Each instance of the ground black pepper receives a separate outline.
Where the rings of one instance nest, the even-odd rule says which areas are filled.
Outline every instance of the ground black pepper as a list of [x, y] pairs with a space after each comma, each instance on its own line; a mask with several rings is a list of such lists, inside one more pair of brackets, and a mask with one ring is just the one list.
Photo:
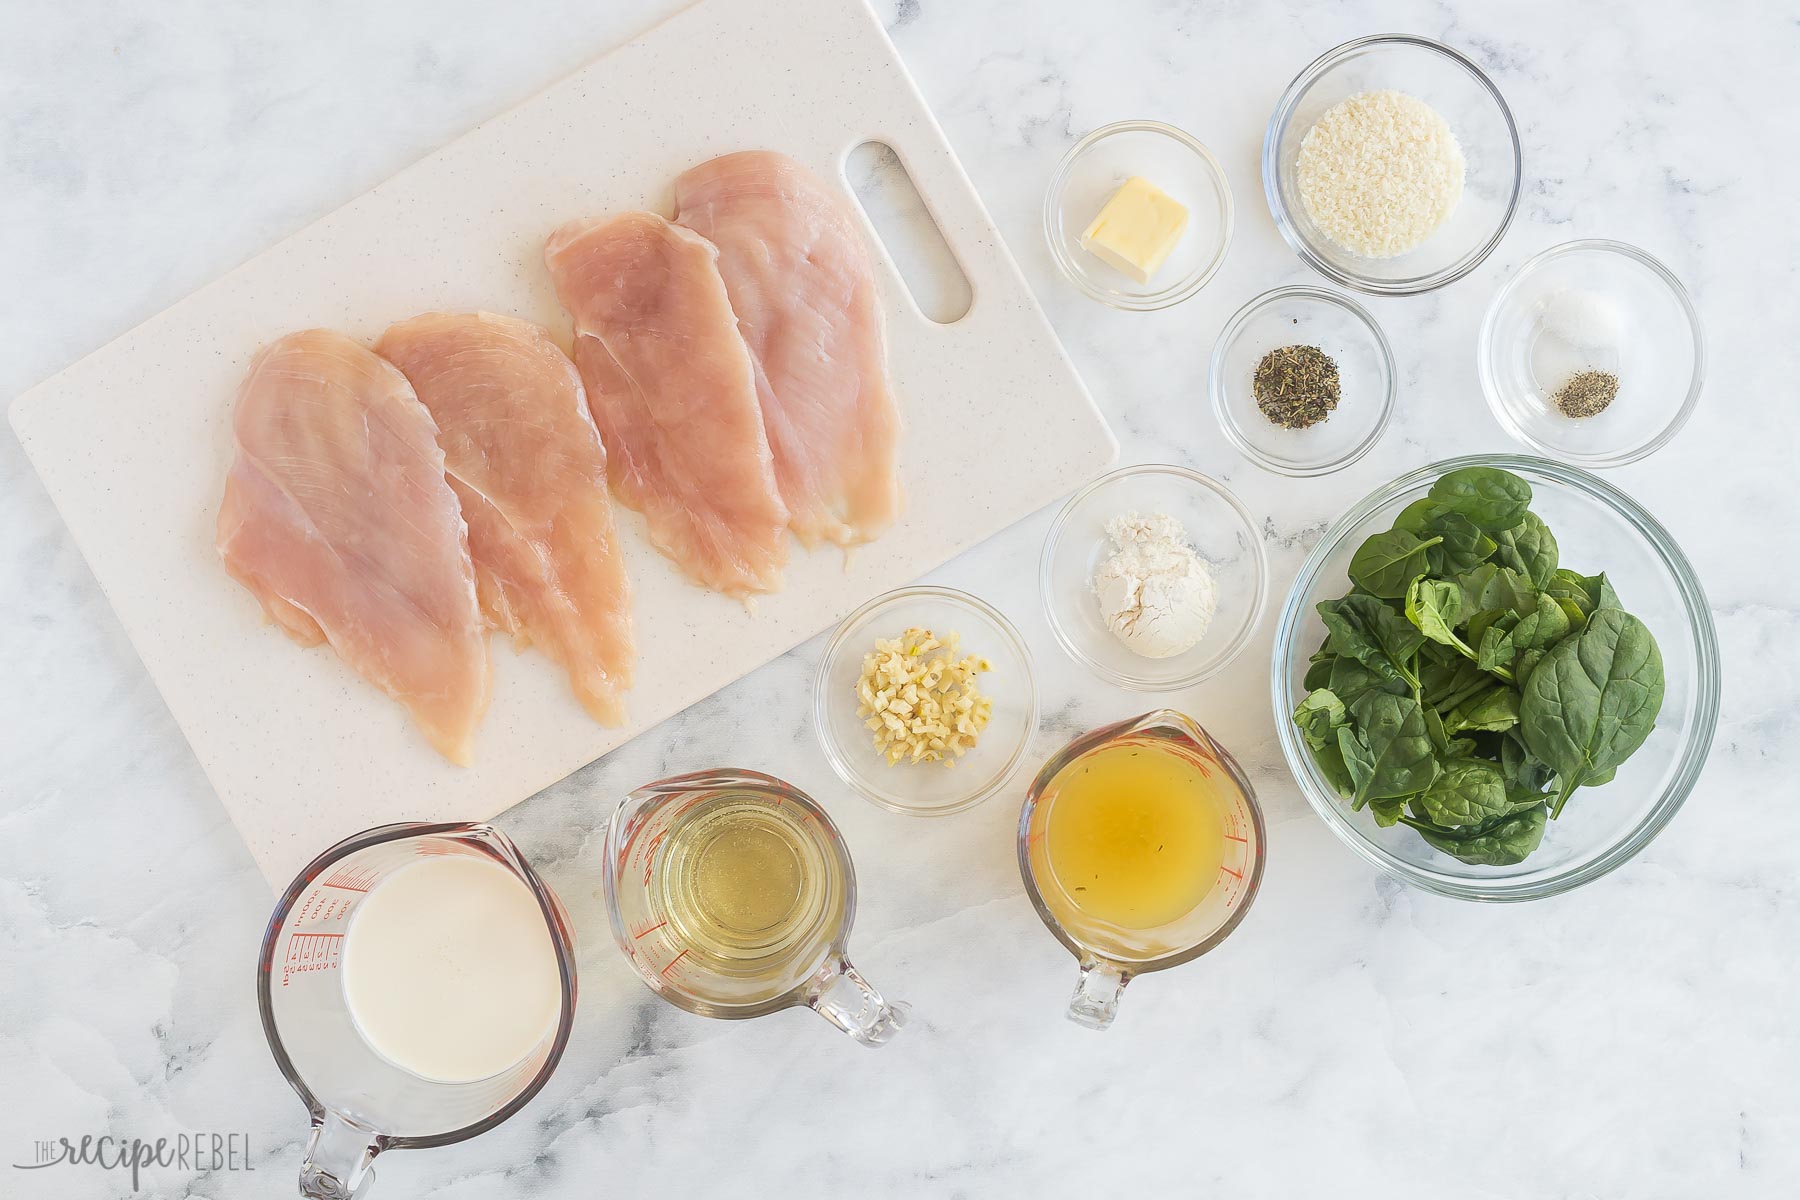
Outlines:
[[1259, 408], [1266, 418], [1281, 428], [1303, 429], [1322, 421], [1336, 408], [1341, 397], [1339, 371], [1336, 362], [1315, 345], [1289, 345], [1270, 351], [1259, 363], [1253, 375], [1253, 393]]
[[1552, 404], [1566, 416], [1573, 418], [1591, 417], [1605, 410], [1618, 395], [1619, 378], [1611, 373], [1594, 370], [1584, 370], [1571, 376], [1551, 397]]

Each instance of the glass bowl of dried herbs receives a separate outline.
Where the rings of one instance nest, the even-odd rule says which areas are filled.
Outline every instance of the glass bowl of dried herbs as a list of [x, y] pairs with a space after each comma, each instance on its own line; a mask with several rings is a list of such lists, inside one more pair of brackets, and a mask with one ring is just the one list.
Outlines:
[[1477, 353], [1478, 372], [1491, 412], [1508, 432], [1533, 450], [1593, 469], [1616, 467], [1644, 458], [1674, 437], [1696, 407], [1704, 377], [1704, 344], [1697, 312], [1679, 280], [1662, 264], [1642, 250], [1618, 241], [1590, 239], [1553, 246], [1525, 262], [1492, 298], [1481, 328]]
[[1291, 285], [1262, 294], [1243, 307], [1227, 324], [1213, 350], [1208, 381], [1211, 404], [1224, 434], [1237, 449], [1268, 470], [1291, 476], [1323, 476], [1358, 461], [1374, 446], [1388, 423], [1395, 402], [1395, 371], [1389, 343], [1371, 315], [1351, 298], [1322, 288]]
[[1589, 472], [1544, 458], [1502, 454], [1459, 458], [1420, 468], [1376, 490], [1331, 525], [1301, 567], [1278, 619], [1271, 673], [1272, 706], [1284, 756], [1308, 801], [1341, 841], [1374, 866], [1407, 884], [1453, 898], [1489, 902], [1544, 899], [1596, 879], [1635, 857], [1672, 820], [1701, 775], [1716, 730], [1721, 688], [1719, 647], [1705, 595], [1685, 555], [1661, 525], [1632, 498]]

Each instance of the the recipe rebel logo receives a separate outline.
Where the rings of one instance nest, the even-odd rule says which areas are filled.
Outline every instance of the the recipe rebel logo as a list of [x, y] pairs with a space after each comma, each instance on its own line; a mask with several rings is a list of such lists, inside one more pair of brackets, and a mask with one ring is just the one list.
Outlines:
[[184, 1132], [172, 1137], [160, 1137], [152, 1141], [140, 1138], [88, 1134], [75, 1139], [67, 1137], [38, 1140], [32, 1143], [27, 1161], [10, 1164], [17, 1171], [35, 1171], [53, 1168], [69, 1168], [129, 1172], [132, 1192], [138, 1191], [144, 1172], [154, 1169], [177, 1169], [193, 1174], [213, 1172], [252, 1172], [249, 1135], [244, 1133]]

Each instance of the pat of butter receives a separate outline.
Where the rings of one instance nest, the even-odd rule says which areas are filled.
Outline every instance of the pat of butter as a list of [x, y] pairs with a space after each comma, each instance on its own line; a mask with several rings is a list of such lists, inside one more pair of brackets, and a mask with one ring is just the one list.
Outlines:
[[1189, 215], [1183, 206], [1142, 177], [1133, 176], [1117, 190], [1083, 233], [1081, 247], [1142, 284], [1149, 283], [1184, 235]]

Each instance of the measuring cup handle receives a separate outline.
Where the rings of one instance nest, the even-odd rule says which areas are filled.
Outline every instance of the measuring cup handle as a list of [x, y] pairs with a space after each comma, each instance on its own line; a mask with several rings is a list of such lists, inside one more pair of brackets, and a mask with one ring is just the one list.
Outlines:
[[910, 1006], [902, 1002], [888, 1003], [845, 958], [828, 966], [807, 996], [808, 1006], [863, 1045], [874, 1047], [890, 1041], [909, 1017]]
[[1114, 964], [1099, 960], [1088, 960], [1081, 963], [1081, 975], [1068, 1007], [1067, 1017], [1076, 1023], [1095, 1030], [1103, 1030], [1109, 1027], [1116, 1015], [1120, 997], [1130, 977]]
[[385, 1138], [329, 1110], [315, 1120], [299, 1179], [299, 1195], [306, 1200], [355, 1200], [363, 1194], [373, 1180], [372, 1161], [385, 1146]]

